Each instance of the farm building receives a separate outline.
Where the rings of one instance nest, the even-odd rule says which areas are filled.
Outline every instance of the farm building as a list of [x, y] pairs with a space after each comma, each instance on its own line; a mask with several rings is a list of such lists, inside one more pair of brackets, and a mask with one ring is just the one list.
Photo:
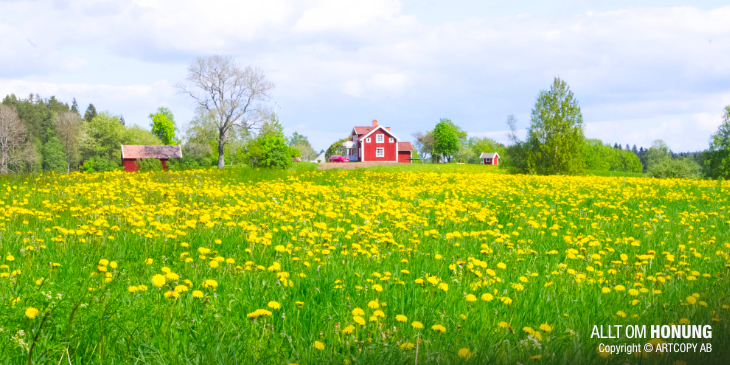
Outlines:
[[317, 156], [314, 160], [310, 161], [311, 162], [321, 163], [326, 162], [325, 153], [326, 152], [323, 152]]
[[500, 156], [496, 152], [494, 153], [483, 153], [479, 156], [482, 162], [482, 164], [489, 165], [498, 165], [498, 161]]
[[378, 120], [373, 120], [371, 126], [355, 126], [352, 131], [350, 140], [343, 143], [343, 147], [345, 151], [345, 156], [352, 162], [393, 162], [410, 163], [411, 162], [413, 148], [410, 142], [399, 142], [399, 138], [392, 133], [389, 127], [384, 127], [378, 124]]
[[160, 160], [164, 169], [167, 170], [166, 162], [172, 158], [182, 158], [181, 146], [177, 145], [121, 145], [122, 163], [126, 172], [135, 172], [139, 170], [139, 166], [136, 161], [137, 159], [152, 158], [156, 158]]

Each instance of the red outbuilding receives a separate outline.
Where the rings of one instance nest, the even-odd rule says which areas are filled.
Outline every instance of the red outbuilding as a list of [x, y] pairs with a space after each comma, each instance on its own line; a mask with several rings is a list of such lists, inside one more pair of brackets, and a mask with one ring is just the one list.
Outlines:
[[343, 142], [343, 147], [345, 151], [345, 156], [352, 162], [395, 162], [411, 163], [413, 146], [408, 142], [399, 142], [399, 138], [390, 131], [390, 127], [384, 127], [378, 124], [377, 120], [373, 120], [371, 126], [357, 126], [353, 128], [349, 141]]
[[483, 153], [479, 156], [482, 162], [482, 164], [489, 165], [498, 165], [498, 161], [500, 156], [496, 152], [494, 153]]
[[121, 145], [122, 163], [126, 172], [135, 172], [139, 170], [139, 166], [136, 160], [146, 158], [156, 158], [160, 160], [164, 170], [167, 170], [166, 161], [172, 158], [182, 158], [181, 146], [177, 145]]

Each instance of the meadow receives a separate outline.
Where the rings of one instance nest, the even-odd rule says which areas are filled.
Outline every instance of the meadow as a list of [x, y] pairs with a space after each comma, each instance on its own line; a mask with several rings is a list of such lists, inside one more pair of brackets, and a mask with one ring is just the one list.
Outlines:
[[[0, 186], [0, 364], [502, 364], [697, 364], [724, 364], [730, 359], [728, 320], [730, 300], [730, 189], [718, 181], [599, 176], [530, 176], [505, 174], [486, 166], [456, 165], [317, 171], [304, 164], [296, 170], [277, 171], [242, 168], [130, 174], [121, 172], [26, 175], [2, 177]], [[591, 339], [593, 325], [711, 324], [713, 353], [645, 353], [613, 355], [598, 351], [598, 344], [644, 343], [650, 340]]]

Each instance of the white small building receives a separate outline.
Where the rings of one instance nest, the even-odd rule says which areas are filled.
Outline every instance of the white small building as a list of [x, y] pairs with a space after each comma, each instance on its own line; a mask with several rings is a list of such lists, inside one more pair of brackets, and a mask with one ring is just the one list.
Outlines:
[[323, 152], [313, 160], [309, 162], [323, 163], [326, 162], [325, 153]]
[[498, 161], [500, 156], [496, 152], [494, 153], [484, 153], [480, 154], [481, 164], [490, 165], [498, 165]]

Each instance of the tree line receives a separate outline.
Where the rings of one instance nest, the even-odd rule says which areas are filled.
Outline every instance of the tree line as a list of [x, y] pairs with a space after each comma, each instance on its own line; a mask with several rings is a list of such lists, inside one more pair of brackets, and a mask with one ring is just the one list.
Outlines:
[[583, 174], [586, 170], [603, 171], [644, 172], [649, 176], [665, 178], [730, 178], [730, 106], [725, 107], [722, 123], [715, 134], [711, 135], [709, 147], [706, 151], [679, 153], [674, 153], [663, 140], [655, 140], [650, 148], [622, 146], [616, 143], [612, 146], [597, 139], [585, 139], [583, 117], [577, 100], [566, 82], [556, 76], [549, 90], [540, 91], [531, 114], [530, 122], [524, 141], [518, 137], [517, 120], [513, 115], [508, 116], [507, 121], [509, 145], [505, 146], [490, 138], [468, 137], [467, 133], [449, 119], [441, 119], [431, 131], [414, 133], [415, 147], [424, 161], [443, 162], [480, 163], [479, 156], [482, 152], [497, 152], [502, 158], [499, 162], [512, 173], [550, 175], [554, 174], [567, 175]]
[[135, 125], [128, 126], [123, 116], [107, 111], [99, 113], [93, 104], [89, 104], [82, 116], [74, 97], [70, 105], [52, 97], [45, 99], [36, 94], [24, 99], [9, 94], [0, 102], [0, 173], [31, 173], [49, 171], [64, 173], [75, 171], [108, 171], [121, 169], [121, 145], [164, 145], [181, 144], [183, 152], [183, 159], [167, 161], [171, 169], [191, 167], [214, 166], [222, 168], [227, 164], [248, 164], [253, 166], [285, 168], [291, 166], [293, 156], [312, 161], [317, 156], [306, 136], [296, 133], [287, 137], [279, 120], [262, 104], [274, 86], [260, 69], [240, 66], [230, 57], [215, 56], [197, 59], [191, 63], [186, 81], [177, 85], [181, 92], [190, 96], [197, 105], [197, 113], [184, 132], [180, 132], [172, 112], [163, 106], [149, 115], [150, 131]]

